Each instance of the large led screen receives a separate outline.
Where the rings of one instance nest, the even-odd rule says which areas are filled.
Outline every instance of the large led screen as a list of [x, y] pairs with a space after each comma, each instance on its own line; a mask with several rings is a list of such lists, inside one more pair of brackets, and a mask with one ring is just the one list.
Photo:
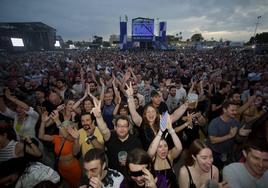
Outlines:
[[147, 19], [142, 18], [138, 19], [133, 19], [132, 22], [132, 36], [141, 36], [139, 37], [146, 36], [144, 37], [149, 36], [153, 36], [154, 34], [154, 20], [152, 19]]

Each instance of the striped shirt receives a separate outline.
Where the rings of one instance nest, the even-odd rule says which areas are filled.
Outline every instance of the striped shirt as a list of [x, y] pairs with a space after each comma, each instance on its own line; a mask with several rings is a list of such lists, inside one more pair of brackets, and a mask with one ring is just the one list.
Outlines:
[[18, 142], [14, 140], [11, 140], [4, 148], [0, 149], [0, 162], [6, 161], [10, 159], [18, 157], [19, 156], [16, 156], [15, 152], [16, 146]]

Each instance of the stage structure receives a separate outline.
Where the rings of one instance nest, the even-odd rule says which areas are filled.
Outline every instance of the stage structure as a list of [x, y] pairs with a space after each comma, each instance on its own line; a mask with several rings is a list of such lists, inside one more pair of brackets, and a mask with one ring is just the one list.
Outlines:
[[54, 50], [55, 48], [56, 36], [56, 29], [53, 28], [41, 22], [17, 22], [15, 23], [0, 23], [0, 49], [4, 49], [4, 50], [16, 52], [19, 51], [31, 51], [50, 50]]
[[131, 24], [132, 26], [132, 30], [131, 41], [127, 41], [127, 22], [120, 22], [120, 49], [125, 50], [130, 48], [151, 49], [163, 49], [167, 48], [166, 39], [166, 29], [167, 25], [166, 22], [160, 22], [159, 25], [159, 36], [155, 36], [154, 33], [154, 19], [138, 17], [133, 19]]

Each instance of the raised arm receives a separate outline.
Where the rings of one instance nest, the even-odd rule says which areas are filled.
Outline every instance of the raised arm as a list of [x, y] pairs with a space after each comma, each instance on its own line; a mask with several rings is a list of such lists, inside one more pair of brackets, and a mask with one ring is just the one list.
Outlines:
[[154, 138], [149, 147], [147, 152], [152, 159], [154, 158], [157, 150], [157, 148], [160, 142], [163, 132], [162, 132], [160, 128], [157, 134]]
[[79, 135], [80, 137], [78, 130], [75, 128], [77, 127], [67, 126], [66, 125], [67, 131], [73, 138], [74, 139], [72, 151], [73, 151], [73, 155], [77, 156], [76, 155], [80, 152]]
[[242, 114], [243, 112], [249, 108], [250, 104], [252, 104], [252, 103], [256, 98], [256, 96], [254, 95], [249, 97], [247, 102], [240, 107], [238, 108], [237, 112], [238, 114]]
[[115, 101], [116, 106], [115, 107], [113, 112], [113, 116], [117, 115], [118, 113], [119, 108], [121, 103], [121, 98], [119, 95], [118, 97]]
[[97, 124], [100, 131], [105, 141], [108, 141], [110, 139], [111, 133], [104, 120], [101, 114], [101, 101], [97, 100], [97, 98], [91, 95], [92, 99], [93, 97], [94, 106], [95, 106], [92, 110], [92, 112], [96, 118]]
[[182, 145], [180, 140], [172, 126], [171, 120], [169, 115], [168, 114], [167, 123], [167, 128], [168, 132], [171, 136], [174, 144], [174, 147], [170, 150], [169, 151], [169, 155], [171, 158], [173, 160], [178, 157], [182, 150]]
[[188, 128], [192, 128], [193, 124], [192, 122], [193, 120], [193, 113], [191, 114], [187, 113], [187, 116], [185, 116], [185, 121], [187, 121], [183, 124], [179, 126], [174, 129], [176, 133], [178, 133], [187, 127]]
[[129, 67], [128, 69], [132, 76], [135, 82], [139, 81], [138, 80], [132, 68], [133, 67]]
[[202, 98], [204, 95], [203, 80], [202, 79], [199, 83], [200, 87], [199, 94], [199, 99], [203, 99]]
[[128, 99], [128, 104], [130, 112], [132, 119], [136, 126], [140, 127], [142, 122], [142, 117], [137, 113], [134, 101], [133, 92], [132, 84], [130, 81], [130, 86], [129, 86], [126, 84], [127, 89], [126, 92]]
[[193, 92], [194, 87], [196, 84], [195, 80], [194, 82], [193, 79], [191, 79], [191, 86], [188, 92], [188, 94]]
[[173, 123], [179, 119], [180, 119], [187, 109], [188, 108], [188, 104], [187, 102], [185, 103], [178, 108], [170, 115], [171, 121], [171, 123]]
[[5, 95], [7, 98], [8, 99], [12, 102], [18, 106], [22, 107], [23, 108], [27, 111], [31, 108], [24, 102], [11, 95], [10, 91], [7, 87], [5, 90]]
[[[5, 112], [7, 107], [6, 107], [3, 97], [3, 95], [1, 95], [0, 98], [0, 112], [4, 113]], [[1, 87], [1, 89], [2, 89], [2, 88]]]
[[84, 96], [80, 99], [72, 106], [73, 110], [75, 110], [76, 112], [76, 110], [84, 100], [85, 100], [88, 95], [88, 84], [86, 84], [86, 88], [84, 94]]
[[116, 86], [116, 79], [113, 74], [113, 77], [112, 84], [115, 96], [115, 99], [113, 100], [118, 101], [120, 100], [121, 102], [120, 93], [117, 87]]
[[[37, 145], [35, 145], [29, 137], [26, 137], [24, 141], [24, 143], [22, 143], [18, 144], [19, 151], [20, 149], [23, 153], [23, 148], [25, 144], [25, 148], [26, 152], [27, 153], [31, 155], [36, 157], [40, 157], [42, 156], [42, 152], [40, 150]], [[17, 151], [17, 147], [16, 145], [16, 149]], [[26, 153], [22, 154], [25, 155], [25, 154]]]
[[42, 115], [41, 124], [39, 130], [38, 136], [41, 140], [48, 141], [52, 142], [53, 140], [53, 136], [46, 134], [45, 135], [45, 130], [46, 122], [49, 120], [48, 113], [46, 110], [45, 113], [44, 111]]
[[105, 92], [105, 86], [104, 82], [102, 78], [100, 78], [101, 87], [100, 100], [101, 101], [103, 101]]

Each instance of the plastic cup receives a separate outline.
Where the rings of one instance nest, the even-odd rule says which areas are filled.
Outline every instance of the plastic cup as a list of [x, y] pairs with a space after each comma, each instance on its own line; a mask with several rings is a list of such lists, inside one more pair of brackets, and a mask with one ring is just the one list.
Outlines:
[[125, 151], [120, 151], [118, 154], [118, 158], [119, 162], [125, 162], [127, 157], [127, 152]]

